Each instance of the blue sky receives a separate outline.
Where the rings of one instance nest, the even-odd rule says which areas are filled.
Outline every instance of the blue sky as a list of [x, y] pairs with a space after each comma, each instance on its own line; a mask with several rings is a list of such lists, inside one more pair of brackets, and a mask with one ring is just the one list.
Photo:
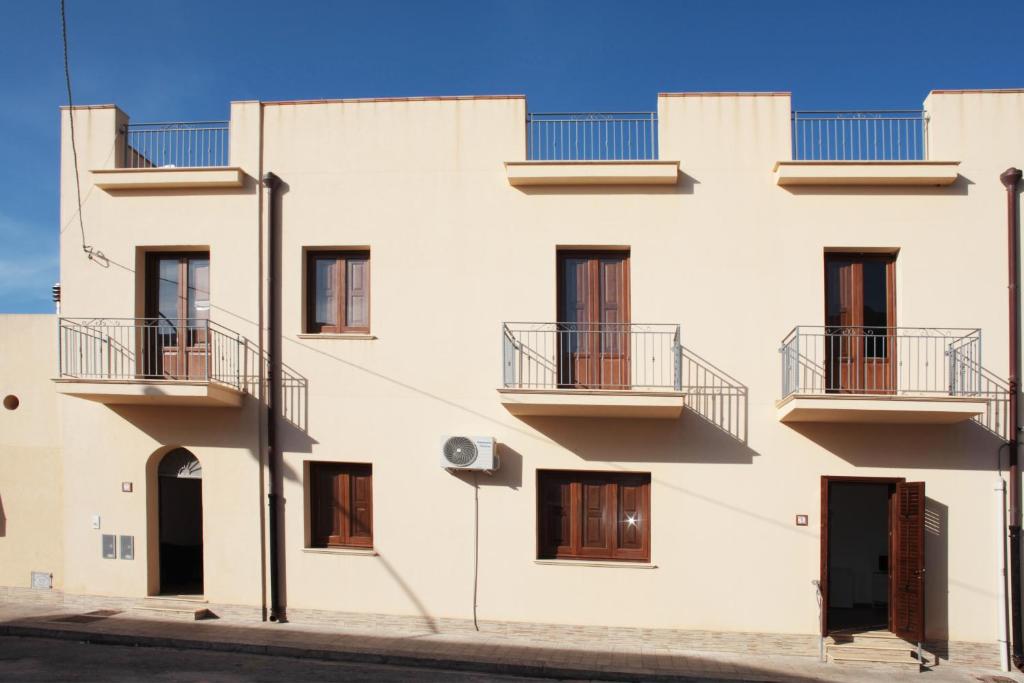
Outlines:
[[[67, 0], [74, 93], [77, 104], [117, 102], [135, 121], [226, 119], [230, 99], [279, 99], [525, 93], [532, 111], [652, 110], [659, 91], [730, 90], [790, 90], [797, 108], [918, 108], [930, 88], [1022, 87], [1020, 0], [997, 2], [941, 0], [777, 1], [679, 0], [674, 2], [542, 0], [391, 1]], [[49, 287], [57, 279], [58, 199], [58, 107], [64, 103], [58, 0], [5, 0], [0, 35], [0, 312], [49, 312]]]

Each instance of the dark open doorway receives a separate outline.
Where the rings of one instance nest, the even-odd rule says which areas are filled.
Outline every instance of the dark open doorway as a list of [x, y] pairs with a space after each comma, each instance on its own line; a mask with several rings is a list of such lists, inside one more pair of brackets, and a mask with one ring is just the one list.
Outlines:
[[164, 594], [183, 595], [201, 595], [203, 591], [203, 531], [201, 466], [193, 454], [184, 449], [175, 449], [163, 457], [158, 468], [159, 504], [159, 541], [160, 592]]
[[822, 477], [821, 559], [822, 617], [823, 635], [838, 631], [886, 630], [909, 641], [921, 643], [924, 637], [924, 483], [907, 482], [900, 478], [840, 477]]
[[833, 482], [829, 493], [828, 612], [828, 622], [832, 630], [859, 629], [886, 629], [888, 625], [889, 601], [889, 520], [891, 484], [863, 482]]

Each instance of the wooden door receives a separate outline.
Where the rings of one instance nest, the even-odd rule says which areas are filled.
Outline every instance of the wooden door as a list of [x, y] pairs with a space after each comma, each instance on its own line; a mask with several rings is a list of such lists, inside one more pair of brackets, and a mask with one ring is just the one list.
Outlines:
[[826, 391], [844, 393], [888, 394], [896, 392], [895, 256], [890, 254], [856, 254], [839, 253], [826, 255], [826, 322], [824, 348]]
[[559, 352], [558, 386], [585, 388], [625, 389], [631, 386], [630, 359], [629, 273], [627, 252], [562, 252], [559, 259], [558, 322], [556, 326]]
[[896, 483], [891, 502], [890, 526], [891, 530], [890, 630], [898, 636], [912, 642], [924, 642], [925, 554], [924, 528], [925, 516], [925, 486], [923, 482]]
[[146, 376], [173, 379], [201, 379], [207, 377], [208, 337], [208, 324], [210, 307], [209, 254], [204, 252], [175, 254], [153, 253], [147, 258], [146, 303], [146, 324], [142, 327], [144, 353], [142, 374]]

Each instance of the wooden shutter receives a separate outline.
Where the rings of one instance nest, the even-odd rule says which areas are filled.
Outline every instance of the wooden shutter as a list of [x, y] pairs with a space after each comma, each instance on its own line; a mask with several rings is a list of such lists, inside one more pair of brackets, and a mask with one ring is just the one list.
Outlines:
[[346, 541], [348, 545], [372, 547], [372, 481], [370, 466], [353, 466], [348, 473], [346, 509], [347, 536]]
[[572, 500], [573, 496], [572, 485], [568, 479], [553, 472], [540, 472], [539, 477], [538, 516], [539, 528], [538, 551], [541, 558], [554, 558], [573, 555], [572, 522]]
[[891, 519], [893, 546], [891, 574], [891, 629], [894, 634], [912, 642], [922, 642], [924, 638], [924, 593], [925, 551], [924, 544], [925, 486], [922, 482], [896, 483]]
[[338, 483], [340, 472], [329, 463], [314, 463], [310, 465], [311, 489], [310, 494], [311, 516], [311, 542], [314, 547], [325, 547], [338, 543], [341, 535], [338, 511]]
[[316, 547], [372, 547], [372, 470], [370, 465], [339, 463], [310, 463], [310, 502], [311, 546]]
[[369, 330], [369, 259], [354, 256], [347, 259], [346, 268], [347, 272], [345, 285], [346, 295], [346, 317], [345, 324], [347, 329], [351, 331], [360, 330]]
[[615, 558], [620, 559], [648, 560], [649, 556], [650, 522], [649, 487], [649, 477], [629, 477], [622, 480], [617, 484], [615, 530], [616, 535]]
[[538, 473], [538, 558], [650, 561], [650, 476], [645, 474], [548, 471]]
[[612, 553], [612, 528], [614, 521], [612, 504], [613, 488], [606, 480], [594, 477], [584, 477], [580, 483], [580, 532], [579, 555], [583, 557], [610, 557]]
[[312, 333], [369, 332], [370, 271], [369, 252], [309, 252], [307, 263], [306, 308], [306, 331]]

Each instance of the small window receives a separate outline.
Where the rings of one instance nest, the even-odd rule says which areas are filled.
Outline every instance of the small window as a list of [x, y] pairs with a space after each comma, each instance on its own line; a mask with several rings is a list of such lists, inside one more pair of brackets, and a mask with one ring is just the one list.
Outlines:
[[538, 471], [538, 558], [543, 559], [569, 559], [650, 561], [650, 475], [646, 473], [622, 473], [559, 471]]
[[373, 546], [372, 527], [372, 466], [368, 464], [313, 462], [309, 464], [311, 540], [310, 546], [319, 548], [348, 547], [369, 548]]
[[368, 333], [370, 329], [369, 315], [370, 281], [370, 255], [368, 251], [317, 251], [308, 253], [307, 272], [307, 316], [306, 333], [336, 333], [357, 332]]

